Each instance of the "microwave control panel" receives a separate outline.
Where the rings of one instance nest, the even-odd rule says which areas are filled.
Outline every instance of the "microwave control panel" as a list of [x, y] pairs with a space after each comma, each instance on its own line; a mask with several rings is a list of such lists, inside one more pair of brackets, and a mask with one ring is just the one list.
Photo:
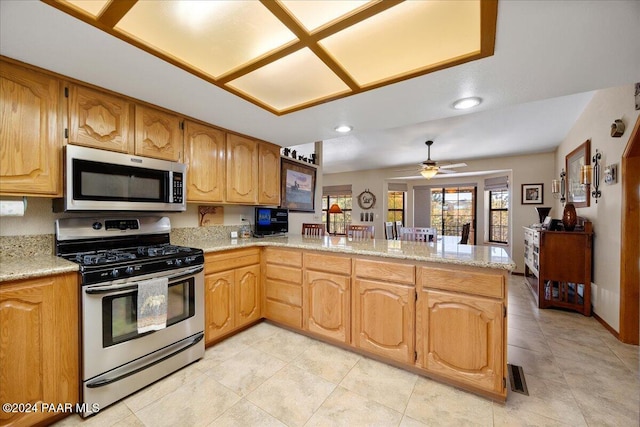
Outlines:
[[183, 174], [178, 172], [173, 172], [173, 190], [172, 195], [173, 193], [173, 198], [172, 203], [183, 203]]

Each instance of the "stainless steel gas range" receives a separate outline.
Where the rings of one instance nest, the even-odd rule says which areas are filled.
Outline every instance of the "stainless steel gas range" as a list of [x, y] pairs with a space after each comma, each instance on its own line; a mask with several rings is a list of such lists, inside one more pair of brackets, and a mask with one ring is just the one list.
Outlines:
[[[169, 236], [171, 225], [168, 217], [110, 218], [70, 218], [56, 220], [56, 255], [80, 264], [81, 285], [80, 290], [81, 310], [82, 388], [83, 418], [115, 402], [204, 356], [204, 255], [201, 249], [171, 245]], [[166, 278], [166, 296], [162, 300], [166, 305], [166, 326], [156, 330], [140, 332], [138, 321], [138, 288], [151, 281]]]

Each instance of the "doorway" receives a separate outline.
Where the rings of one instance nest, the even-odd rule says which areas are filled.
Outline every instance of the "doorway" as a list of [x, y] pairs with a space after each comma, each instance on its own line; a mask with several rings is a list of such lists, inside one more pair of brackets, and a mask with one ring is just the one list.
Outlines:
[[472, 245], [476, 245], [476, 202], [477, 186], [448, 186], [446, 187], [432, 187], [430, 190], [430, 215], [431, 227], [435, 227], [439, 235], [446, 236], [461, 236], [464, 224], [469, 223], [470, 227], [468, 243]]
[[620, 283], [620, 324], [619, 339], [623, 342], [638, 345], [640, 338], [640, 316], [639, 312], [640, 286], [640, 268], [638, 264], [640, 257], [640, 206], [640, 118], [639, 116], [623, 154], [621, 163], [622, 199], [621, 207], [622, 213]]

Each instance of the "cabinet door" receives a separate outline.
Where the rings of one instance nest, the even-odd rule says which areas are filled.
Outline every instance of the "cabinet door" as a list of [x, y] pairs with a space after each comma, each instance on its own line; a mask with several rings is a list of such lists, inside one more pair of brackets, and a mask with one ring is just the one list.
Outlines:
[[185, 161], [188, 167], [187, 178], [187, 201], [222, 202], [224, 198], [225, 158], [225, 133], [221, 130], [187, 121], [185, 125]]
[[125, 99], [89, 89], [81, 86], [71, 85], [69, 100], [69, 143], [126, 153], [133, 152], [133, 130], [132, 113], [133, 105]]
[[259, 148], [259, 192], [258, 203], [266, 205], [280, 205], [280, 147], [272, 144], [260, 143]]
[[5, 194], [61, 196], [61, 173], [63, 130], [60, 111], [60, 83], [57, 79], [8, 63], [0, 62], [0, 193]]
[[227, 162], [226, 169], [226, 202], [239, 203], [256, 204], [258, 191], [258, 145], [256, 141], [233, 134], [227, 134], [226, 149]]
[[329, 273], [313, 271], [306, 271], [303, 290], [305, 306], [304, 310], [305, 316], [305, 329], [344, 343], [349, 343], [349, 323], [350, 300], [349, 296], [350, 284], [350, 277], [347, 277]]
[[207, 344], [219, 337], [233, 330], [235, 326], [235, 308], [234, 287], [235, 275], [233, 270], [207, 275], [205, 277], [205, 341]]
[[487, 390], [502, 393], [506, 367], [503, 352], [503, 336], [504, 318], [502, 302], [486, 298], [431, 290], [426, 290], [421, 293], [418, 303], [419, 316], [418, 334], [422, 336], [422, 344], [418, 354], [422, 365], [427, 371]]
[[[0, 340], [0, 377], [2, 381], [0, 388], [0, 401], [30, 404], [43, 403], [56, 404], [68, 403], [75, 404], [78, 400], [78, 322], [77, 283], [75, 273], [57, 276], [21, 281], [11, 284], [3, 284], [0, 288], [0, 325], [2, 325], [2, 336]], [[0, 425], [33, 425], [57, 414], [55, 413], [32, 412], [28, 413], [12, 413], [0, 411]]]
[[135, 105], [135, 154], [137, 155], [173, 161], [181, 161], [183, 149], [183, 135], [180, 125], [180, 117], [144, 106]]
[[261, 318], [260, 271], [260, 265], [255, 265], [240, 268], [235, 271], [235, 297], [236, 319], [236, 328], [257, 320]]
[[354, 283], [353, 296], [353, 340], [355, 346], [404, 363], [414, 363], [414, 358], [415, 287], [397, 285], [369, 280], [356, 279]]

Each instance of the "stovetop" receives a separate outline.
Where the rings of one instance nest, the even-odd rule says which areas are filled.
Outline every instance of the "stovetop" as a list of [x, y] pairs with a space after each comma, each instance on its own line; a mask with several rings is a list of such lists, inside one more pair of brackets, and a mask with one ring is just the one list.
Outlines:
[[192, 266], [200, 266], [204, 264], [204, 252], [200, 249], [174, 245], [170, 244], [170, 228], [169, 219], [165, 217], [142, 217], [136, 218], [101, 219], [89, 218], [78, 218], [60, 219], [56, 221], [56, 255], [79, 264], [82, 277], [82, 285], [94, 284], [152, 274]]
[[140, 246], [132, 248], [114, 249], [97, 250], [65, 255], [62, 256], [71, 261], [79, 263], [83, 266], [104, 265], [124, 262], [132, 260], [145, 261], [153, 259], [160, 256], [183, 255], [197, 254], [197, 249], [168, 244], [145, 246]]

